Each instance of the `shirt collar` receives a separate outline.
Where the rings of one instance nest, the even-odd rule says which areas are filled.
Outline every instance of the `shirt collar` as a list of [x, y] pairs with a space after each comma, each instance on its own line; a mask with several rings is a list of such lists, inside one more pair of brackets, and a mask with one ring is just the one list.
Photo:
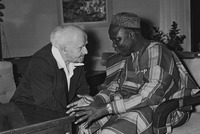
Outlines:
[[56, 47], [52, 46], [52, 53], [57, 63], [59, 69], [67, 67], [66, 66], [66, 65], [59, 51]]
[[[56, 47], [52, 46], [52, 53], [54, 57], [55, 58], [59, 69], [63, 68], [67, 68], [65, 63], [59, 51]], [[68, 68], [69, 70], [73, 70], [76, 66], [82, 66], [85, 64], [83, 63], [69, 63], [69, 67]]]

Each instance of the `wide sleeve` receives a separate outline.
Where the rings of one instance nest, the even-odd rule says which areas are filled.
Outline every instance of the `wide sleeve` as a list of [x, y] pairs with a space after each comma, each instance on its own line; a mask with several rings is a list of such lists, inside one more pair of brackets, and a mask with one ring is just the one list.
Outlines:
[[135, 109], [136, 109], [147, 106], [156, 106], [166, 99], [166, 98], [174, 93], [178, 90], [179, 87], [177, 78], [179, 78], [179, 74], [177, 69], [176, 64], [172, 58], [170, 51], [169, 51], [161, 46], [156, 46], [149, 49], [144, 52], [143, 57], [141, 57], [137, 58], [142, 61], [141, 62], [139, 61], [137, 73], [138, 78], [136, 79], [131, 79], [130, 78], [128, 82], [125, 82], [130, 84], [127, 88], [126, 86], [126, 91], [135, 89], [131, 86], [136, 85], [141, 85], [135, 88], [137, 92], [132, 94], [127, 97], [123, 97], [123, 95], [122, 94], [118, 94], [118, 98], [110, 102], [113, 108], [113, 113], [123, 113], [130, 110]]
[[153, 106], [157, 105], [161, 102], [163, 101], [166, 91], [172, 87], [174, 82], [172, 76], [170, 75], [161, 68], [159, 66], [155, 66], [151, 68], [144, 74], [147, 76], [148, 76], [148, 82], [145, 82], [140, 88], [138, 93], [134, 95], [131, 95], [130, 98], [123, 98], [123, 96], [119, 96], [120, 99], [115, 100], [111, 102], [114, 112], [115, 113], [122, 113], [128, 111], [126, 110], [136, 109], [142, 107], [149, 106]]

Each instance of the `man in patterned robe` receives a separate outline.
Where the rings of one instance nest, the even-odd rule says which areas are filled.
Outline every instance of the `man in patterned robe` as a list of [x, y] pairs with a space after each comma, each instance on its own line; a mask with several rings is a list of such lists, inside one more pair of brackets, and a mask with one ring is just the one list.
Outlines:
[[[95, 96], [91, 99], [91, 103], [87, 106], [76, 106], [69, 110], [67, 113], [74, 112], [77, 119], [76, 124], [84, 122], [80, 127], [79, 133], [90, 133], [113, 134], [152, 134], [152, 116], [156, 108], [160, 103], [173, 98], [180, 98], [184, 96], [189, 96], [194, 94], [198, 91], [197, 87], [176, 55], [162, 44], [158, 42], [151, 41], [144, 38], [141, 33], [140, 24], [140, 20], [138, 16], [132, 13], [123, 12], [115, 15], [112, 19], [109, 29], [109, 34], [110, 38], [113, 42], [113, 47], [117, 53], [107, 59], [106, 70], [107, 76], [102, 86], [102, 90]], [[188, 117], [188, 112], [177, 111], [171, 112], [170, 121], [168, 119], [169, 125], [174, 125], [182, 121]]]

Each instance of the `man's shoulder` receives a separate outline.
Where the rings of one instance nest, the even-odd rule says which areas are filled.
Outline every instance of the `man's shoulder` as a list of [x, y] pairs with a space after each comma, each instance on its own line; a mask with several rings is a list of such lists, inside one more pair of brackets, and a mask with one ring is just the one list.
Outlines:
[[48, 44], [44, 46], [34, 53], [34, 55], [39, 55], [44, 53], [44, 54], [48, 52], [52, 52], [51, 51], [52, 46], [51, 43]]
[[50, 43], [48, 44], [47, 45], [43, 47], [35, 53], [33, 54], [33, 58], [37, 58], [35, 57], [40, 58], [38, 57], [42, 58], [45, 58], [50, 59], [48, 58], [53, 56], [51, 51], [52, 45]]
[[47, 44], [47, 45], [43, 47], [34, 54], [33, 53], [32, 60], [30, 61], [37, 63], [42, 63], [43, 61], [43, 64], [49, 63], [47, 64], [52, 63], [50, 64], [55, 63], [56, 63], [52, 53], [51, 51], [52, 45], [51, 44]]
[[150, 41], [149, 47], [148, 45], [147, 49], [159, 47], [165, 47], [164, 44], [161, 43], [156, 41], [152, 41], [151, 43]]
[[164, 49], [169, 50], [167, 47], [167, 46], [160, 42], [154, 41], [152, 41], [147, 48], [147, 50], [152, 49]]
[[165, 55], [172, 56], [172, 51], [171, 50], [167, 48], [167, 46], [159, 42], [151, 42], [150, 44], [143, 53], [145, 53], [142, 55], [148, 55], [152, 53], [154, 55], [150, 55], [153, 56], [164, 55], [167, 56]]

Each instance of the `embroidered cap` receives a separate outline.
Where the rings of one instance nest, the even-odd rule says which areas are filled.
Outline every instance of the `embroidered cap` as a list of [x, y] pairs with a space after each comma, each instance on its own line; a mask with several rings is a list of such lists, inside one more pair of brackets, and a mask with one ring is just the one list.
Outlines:
[[123, 12], [119, 13], [113, 16], [112, 20], [111, 21], [111, 25], [115, 25], [129, 28], [140, 28], [140, 19], [136, 14], [127, 12]]

